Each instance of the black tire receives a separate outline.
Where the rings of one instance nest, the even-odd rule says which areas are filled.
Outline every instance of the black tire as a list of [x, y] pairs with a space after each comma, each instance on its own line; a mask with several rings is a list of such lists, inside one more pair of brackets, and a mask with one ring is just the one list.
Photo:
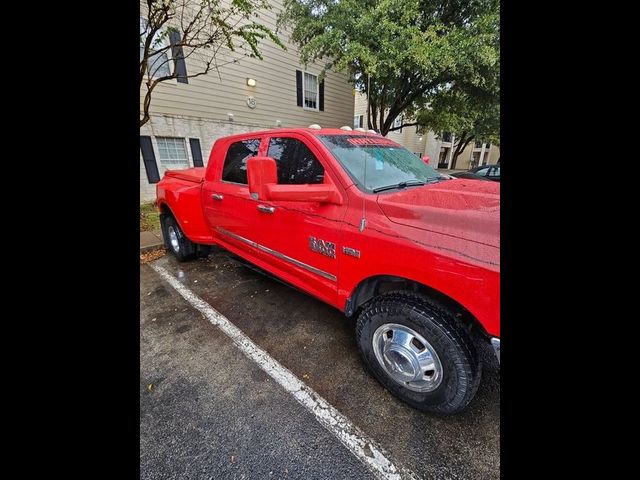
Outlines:
[[[479, 386], [482, 367], [475, 347], [468, 333], [456, 324], [453, 314], [440, 304], [421, 294], [396, 291], [381, 295], [368, 303], [364, 308], [357, 321], [356, 334], [359, 351], [368, 369], [383, 386], [396, 396], [416, 409], [433, 412], [450, 414], [459, 412], [465, 408], [473, 398]], [[422, 336], [430, 345], [437, 355], [441, 366], [441, 379], [439, 384], [433, 382], [434, 387], [433, 391], [421, 392], [411, 390], [388, 374], [376, 358], [373, 344], [374, 334], [378, 328], [386, 324], [397, 324], [408, 327]]]
[[[193, 243], [184, 235], [177, 222], [172, 215], [165, 214], [161, 215], [161, 219], [162, 232], [166, 248], [174, 254], [178, 261], [182, 262], [190, 260], [196, 257], [197, 249], [197, 244]], [[172, 233], [175, 234], [175, 246], [171, 239], [173, 236]]]

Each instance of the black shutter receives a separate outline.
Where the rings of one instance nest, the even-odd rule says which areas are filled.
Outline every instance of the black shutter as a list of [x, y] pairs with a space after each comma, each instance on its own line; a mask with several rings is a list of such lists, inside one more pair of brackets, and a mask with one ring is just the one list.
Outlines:
[[156, 161], [151, 141], [151, 137], [147, 136], [140, 136], [140, 146], [142, 154], [148, 181], [151, 184], [158, 183], [160, 179]]
[[322, 80], [319, 85], [319, 109], [320, 111], [324, 111], [324, 80]]
[[302, 79], [302, 71], [298, 70], [296, 70], [296, 84], [297, 102], [297, 106], [302, 106], [303, 104], [303, 100]]
[[187, 72], [182, 47], [178, 46], [174, 46], [179, 43], [181, 38], [180, 33], [172, 29], [169, 33], [169, 37], [171, 45], [172, 51], [172, 56], [176, 61], [175, 65], [177, 76], [177, 82], [184, 83], [188, 84]]
[[189, 140], [193, 161], [194, 167], [203, 167], [203, 161], [200, 143], [199, 139], [195, 138], [190, 138]]

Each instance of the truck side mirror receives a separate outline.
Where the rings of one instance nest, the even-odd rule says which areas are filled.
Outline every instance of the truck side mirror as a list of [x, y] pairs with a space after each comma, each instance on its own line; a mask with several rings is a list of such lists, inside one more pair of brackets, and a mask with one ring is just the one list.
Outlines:
[[268, 196], [266, 184], [277, 184], [277, 166], [274, 158], [263, 156], [256, 156], [247, 159], [247, 174], [249, 190], [252, 198], [266, 200]]
[[257, 156], [247, 159], [247, 176], [249, 189], [251, 196], [254, 200], [262, 200], [310, 202], [331, 203], [341, 205], [343, 201], [342, 196], [335, 185], [331, 182], [318, 184], [290, 184], [278, 185], [277, 180], [277, 166], [274, 158]]

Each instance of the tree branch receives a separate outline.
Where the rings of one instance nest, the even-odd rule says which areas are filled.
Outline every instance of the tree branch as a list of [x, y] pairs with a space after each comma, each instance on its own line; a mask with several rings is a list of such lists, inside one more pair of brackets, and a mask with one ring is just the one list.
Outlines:
[[[460, 139], [457, 144], [456, 150], [454, 152], [453, 157], [454, 161], [466, 148], [470, 142], [472, 140], [475, 138], [475, 134], [471, 134], [467, 137], [466, 137], [467, 133], [466, 131], [461, 134]], [[465, 142], [461, 141], [464, 139], [466, 138]]]
[[417, 122], [414, 122], [410, 123], [403, 123], [398, 127], [389, 128], [388, 131], [388, 132], [397, 130], [401, 130], [404, 127], [414, 126], [420, 124]]
[[[263, 58], [258, 48], [260, 42], [266, 38], [270, 39], [280, 47], [286, 49], [279, 38], [267, 27], [251, 20], [253, 16], [257, 16], [256, 9], [265, 7], [271, 8], [267, 2], [260, 0], [245, 0], [225, 3], [223, 7], [217, 2], [207, 0], [191, 3], [184, 0], [146, 0], [148, 19], [141, 35], [140, 89], [145, 84], [146, 90], [141, 112], [140, 127], [150, 120], [149, 110], [153, 91], [162, 82], [177, 78], [177, 68], [178, 60], [186, 60], [193, 56], [197, 63], [188, 67], [191, 74], [186, 74], [185, 78], [193, 78], [208, 74], [214, 67], [220, 76], [219, 68], [230, 63], [237, 63], [241, 58], [234, 58], [219, 64], [217, 57], [223, 47], [231, 53], [243, 48], [236, 56], [242, 55]], [[165, 44], [159, 41], [171, 31], [181, 32], [181, 39], [174, 43], [170, 41]], [[169, 75], [154, 76], [167, 64], [172, 65]], [[172, 52], [181, 50], [181, 59]], [[176, 22], [171, 21], [178, 16]]]

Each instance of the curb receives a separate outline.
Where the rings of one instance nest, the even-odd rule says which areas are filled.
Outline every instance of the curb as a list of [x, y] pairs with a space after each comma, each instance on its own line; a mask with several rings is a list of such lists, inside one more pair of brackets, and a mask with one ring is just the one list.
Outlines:
[[144, 253], [150, 251], [155, 250], [161, 247], [164, 247], [164, 243], [161, 232], [151, 232], [147, 231], [145, 232], [140, 232], [140, 253]]
[[155, 250], [161, 247], [165, 248], [164, 247], [164, 243], [160, 243], [156, 244], [141, 246], [140, 249], [140, 253], [145, 253], [150, 251]]

